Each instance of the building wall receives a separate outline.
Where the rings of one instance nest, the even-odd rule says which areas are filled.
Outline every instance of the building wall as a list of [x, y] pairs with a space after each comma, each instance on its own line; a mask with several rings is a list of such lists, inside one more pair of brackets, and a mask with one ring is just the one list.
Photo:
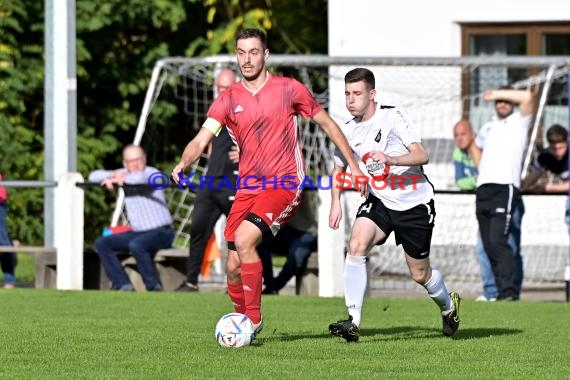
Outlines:
[[445, 0], [432, 1], [416, 0], [383, 1], [379, 0], [329, 0], [328, 10], [329, 30], [329, 56], [437, 57], [443, 56], [447, 57], [460, 56], [461, 46], [459, 24], [465, 22], [529, 22], [566, 21], [570, 20], [570, 1], [548, 0], [537, 1], [533, 0], [479, 0], [475, 1]]

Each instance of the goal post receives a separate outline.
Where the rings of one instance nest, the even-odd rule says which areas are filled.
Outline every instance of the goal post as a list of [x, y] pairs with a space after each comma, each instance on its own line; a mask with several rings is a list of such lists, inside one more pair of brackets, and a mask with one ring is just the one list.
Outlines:
[[[340, 125], [351, 118], [344, 106], [344, 74], [353, 67], [367, 67], [375, 73], [379, 102], [402, 105], [415, 125], [430, 156], [430, 162], [424, 169], [436, 189], [436, 225], [433, 238], [432, 259], [454, 288], [475, 291], [474, 287], [480, 287], [479, 271], [474, 252], [477, 227], [474, 209], [474, 195], [459, 192], [455, 187], [452, 154], [454, 146], [452, 127], [461, 117], [468, 118], [476, 129], [494, 116], [493, 106], [483, 101], [482, 96], [486, 89], [509, 84], [516, 88], [530, 88], [539, 103], [525, 160], [525, 169], [540, 147], [544, 147], [546, 128], [555, 123], [567, 126], [569, 121], [568, 92], [570, 61], [567, 57], [496, 57], [419, 58], [337, 57], [310, 55], [271, 55], [267, 67], [272, 73], [296, 78], [308, 87], [323, 106]], [[223, 66], [237, 70], [235, 56], [222, 55], [202, 58], [173, 57], [161, 59], [154, 67], [133, 142], [142, 145], [153, 162], [165, 157], [173, 162], [175, 155], [181, 153], [185, 145], [199, 129], [214, 95], [214, 76]], [[523, 218], [522, 239], [526, 287], [563, 286], [564, 269], [568, 261], [568, 230], [564, 223], [564, 196], [525, 196], [526, 213]], [[328, 230], [328, 218], [324, 206], [319, 212], [319, 293], [324, 296], [340, 296], [339, 260], [343, 260], [345, 250], [356, 208], [361, 201], [356, 193], [343, 192], [345, 224], [339, 236]], [[388, 244], [373, 249], [369, 262], [372, 287], [398, 289], [411, 284], [401, 248]], [[312, 121], [300, 120], [299, 134], [306, 159], [307, 173], [311, 176], [328, 175], [332, 168], [333, 145]], [[189, 232], [189, 215], [180, 222], [177, 230]], [[183, 202], [191, 202], [194, 197], [185, 197]], [[185, 210], [177, 205], [175, 210]], [[182, 136], [180, 126], [185, 128]]]

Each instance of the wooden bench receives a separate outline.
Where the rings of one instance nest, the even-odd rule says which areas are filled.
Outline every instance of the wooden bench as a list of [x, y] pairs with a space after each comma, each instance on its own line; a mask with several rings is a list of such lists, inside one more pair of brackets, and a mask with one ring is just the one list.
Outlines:
[[29, 246], [16, 245], [12, 246], [0, 246], [0, 254], [7, 253], [20, 253], [31, 254], [35, 256], [35, 288], [55, 288], [57, 279], [56, 276], [56, 248], [52, 247], [38, 246]]
[[[158, 251], [154, 260], [159, 277], [165, 291], [171, 291], [175, 289], [186, 279], [187, 263], [189, 252], [188, 248], [171, 248]], [[56, 249], [52, 247], [34, 246], [0, 246], [0, 254], [4, 252], [12, 252], [33, 254], [36, 258], [36, 269], [35, 288], [56, 288], [57, 274], [57, 258]], [[101, 266], [96, 253], [92, 250], [86, 250], [84, 254], [84, 289], [110, 289], [110, 283]], [[318, 295], [318, 252], [313, 252], [309, 257], [306, 268], [302, 276], [295, 278], [295, 294], [300, 295]], [[136, 267], [136, 260], [130, 255], [123, 255], [121, 261], [132, 283], [136, 290], [142, 291], [146, 288]]]
[[[154, 260], [159, 278], [165, 291], [169, 291], [174, 290], [184, 282], [186, 278], [187, 266], [187, 262], [189, 255], [189, 250], [186, 248], [172, 248], [159, 250], [155, 255]], [[136, 267], [136, 262], [135, 258], [131, 256], [127, 256], [122, 260], [122, 264], [125, 268], [131, 282], [137, 291], [144, 291], [145, 287], [144, 283]]]
[[302, 275], [295, 278], [295, 291], [296, 295], [307, 295], [314, 296], [318, 295], [318, 269], [319, 271], [318, 262], [318, 251], [313, 251], [310, 255], [307, 261], [307, 265]]
[[[189, 250], [185, 248], [172, 248], [158, 251], [154, 259], [157, 271], [164, 290], [170, 291], [175, 289], [186, 280], [187, 262], [189, 254]], [[318, 255], [316, 251], [309, 256], [306, 268], [302, 276], [297, 276], [295, 280], [295, 293], [298, 295], [318, 295]], [[125, 268], [131, 282], [137, 291], [143, 291], [145, 287], [141, 277], [136, 267], [136, 260], [131, 256], [127, 256], [122, 260], [122, 264]], [[102, 286], [103, 289], [109, 288], [108, 279], [106, 286]]]

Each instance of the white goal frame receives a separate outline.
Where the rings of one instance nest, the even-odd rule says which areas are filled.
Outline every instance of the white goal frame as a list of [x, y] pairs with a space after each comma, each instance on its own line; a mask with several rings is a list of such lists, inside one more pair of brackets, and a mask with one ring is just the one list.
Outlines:
[[[401, 78], [412, 73], [417, 76], [421, 76], [422, 70], [435, 69], [441, 71], [441, 75], [458, 81], [454, 87], [440, 87], [437, 83], [416, 89], [418, 99], [431, 97], [442, 103], [447, 103], [447, 115], [439, 130], [432, 131], [433, 137], [449, 136], [452, 125], [463, 114], [461, 101], [463, 68], [508, 67], [508, 68], [533, 70], [538, 73], [515, 85], [520, 87], [540, 85], [538, 107], [531, 135], [531, 147], [537, 138], [539, 129], [544, 120], [546, 102], [552, 80], [570, 71], [570, 57], [442, 57], [438, 58], [406, 57], [383, 58], [375, 57], [334, 57], [315, 55], [271, 55], [267, 66], [316, 67], [328, 67], [329, 79], [329, 96], [327, 108], [332, 117], [340, 121], [346, 114], [344, 107], [344, 88], [343, 75], [351, 68], [361, 66], [369, 67], [377, 74], [377, 87], [382, 94], [384, 86], [389, 87], [387, 94], [391, 101], [402, 102], [413, 115], [414, 103], [405, 97], [401, 97], [397, 88]], [[350, 215], [354, 210], [354, 194], [343, 194], [347, 228], [335, 232], [328, 227], [328, 206], [330, 202], [328, 191], [320, 191], [321, 205], [319, 211], [319, 294], [324, 297], [343, 296], [342, 272]], [[188, 67], [208, 67], [214, 70], [230, 65], [235, 65], [235, 56], [221, 55], [212, 57], [198, 58], [172, 57], [159, 60], [154, 66], [137, 127], [133, 143], [139, 145], [143, 139], [149, 115], [162, 90], [167, 81], [165, 73], [178, 70], [182, 73]], [[561, 227], [547, 236], [549, 240], [564, 240], [564, 245], [568, 246], [568, 234], [564, 227], [564, 236]], [[543, 197], [534, 207], [559, 207], [560, 199], [553, 202], [554, 197]], [[444, 194], [436, 196], [436, 203], [441, 205], [444, 215], [448, 198], [455, 195]], [[476, 223], [472, 221], [465, 226], [474, 238], [464, 243], [467, 247], [474, 243], [476, 228]], [[112, 221], [118, 221], [121, 213], [122, 199], [117, 202], [117, 208]], [[448, 244], [446, 237], [435, 235], [433, 244]], [[524, 162], [526, 170], [531, 160], [532, 150], [528, 149]], [[540, 238], [532, 236], [529, 245], [542, 245]], [[453, 193], [453, 189], [441, 185], [437, 190], [441, 192]], [[466, 197], [462, 204], [474, 203], [474, 199], [468, 195], [460, 195]], [[475, 115], [480, 119], [488, 118], [489, 114]], [[393, 69], [388, 75], [383, 75], [387, 67]], [[568, 125], [568, 115], [563, 123]], [[472, 282], [476, 283], [478, 279], [473, 277]], [[453, 283], [453, 275], [446, 274], [451, 278]], [[560, 275], [560, 284], [564, 278]], [[333, 166], [329, 162], [327, 168]], [[445, 224], [440, 220], [439, 225]], [[408, 86], [414, 85], [411, 81]], [[378, 78], [382, 78], [379, 84]]]

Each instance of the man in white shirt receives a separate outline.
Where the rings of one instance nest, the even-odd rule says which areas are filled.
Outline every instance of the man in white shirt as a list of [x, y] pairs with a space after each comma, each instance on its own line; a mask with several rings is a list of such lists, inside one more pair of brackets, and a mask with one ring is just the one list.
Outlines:
[[[366, 166], [369, 195], [359, 208], [352, 229], [344, 270], [345, 300], [349, 315], [348, 320], [341, 320], [329, 325], [331, 335], [340, 336], [349, 342], [356, 342], [359, 337], [361, 315], [367, 279], [366, 257], [372, 247], [384, 243], [393, 230], [397, 243], [404, 248], [406, 262], [413, 280], [424, 287], [439, 308], [443, 322], [443, 335], [452, 336], [459, 327], [459, 294], [448, 292], [441, 273], [430, 265], [429, 255], [435, 215], [433, 186], [424, 174], [422, 166], [428, 162], [428, 155], [404, 110], [399, 107], [376, 103], [375, 77], [369, 69], [357, 68], [345, 74], [345, 87], [346, 107], [354, 118], [341, 127], [356, 158]], [[329, 222], [331, 228], [338, 229], [342, 216], [339, 180], [347, 164], [340, 153], [336, 152], [333, 174], [332, 201]]]
[[[517, 265], [512, 247], [508, 243], [508, 233], [510, 229], [515, 208], [520, 198], [522, 162], [528, 139], [528, 130], [531, 124], [534, 107], [533, 95], [528, 90], [517, 90], [507, 87], [496, 90], [486, 91], [483, 96], [484, 101], [495, 101], [496, 118], [481, 127], [476, 138], [476, 149], [473, 157], [479, 168], [476, 195], [476, 212], [483, 244], [490, 260], [498, 291], [497, 301], [518, 300], [516, 273]], [[514, 108], [518, 103], [519, 109]]]

